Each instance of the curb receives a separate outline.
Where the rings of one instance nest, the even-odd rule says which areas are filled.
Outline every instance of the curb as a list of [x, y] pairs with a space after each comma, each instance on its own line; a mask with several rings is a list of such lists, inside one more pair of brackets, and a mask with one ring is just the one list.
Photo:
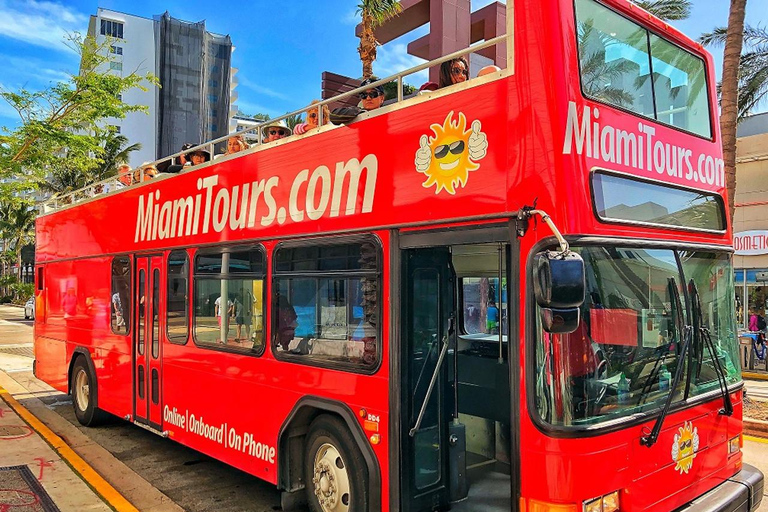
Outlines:
[[764, 438], [768, 438], [768, 421], [764, 421], [743, 417], [743, 431], [745, 435], [749, 435]]
[[113, 509], [118, 512], [140, 512], [87, 463], [69, 447], [69, 445], [52, 431], [35, 416], [8, 393], [4, 388], [0, 387], [0, 398], [10, 407], [38, 434], [50, 445], [53, 449], [86, 483], [92, 489]]
[[742, 372], [742, 375], [743, 379], [747, 380], [751, 380], [768, 381], [768, 374], [764, 373]]

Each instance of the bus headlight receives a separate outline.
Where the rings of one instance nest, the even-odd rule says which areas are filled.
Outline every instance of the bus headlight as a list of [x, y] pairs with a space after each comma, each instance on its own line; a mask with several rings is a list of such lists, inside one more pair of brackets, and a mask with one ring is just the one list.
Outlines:
[[732, 455], [739, 452], [743, 443], [741, 434], [737, 436], [730, 439], [728, 443], [728, 455]]
[[592, 500], [583, 503], [583, 512], [617, 512], [620, 508], [620, 504], [619, 491], [614, 491], [614, 492]]

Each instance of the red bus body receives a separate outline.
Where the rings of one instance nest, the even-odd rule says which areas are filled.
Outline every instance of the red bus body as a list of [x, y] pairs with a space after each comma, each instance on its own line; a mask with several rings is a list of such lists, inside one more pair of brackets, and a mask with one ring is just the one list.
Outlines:
[[[597, 168], [725, 196], [715, 93], [709, 93], [712, 138], [699, 137], [584, 97], [580, 87], [573, 3], [560, 0], [546, 0], [516, 6], [514, 24], [514, 74], [399, 104], [347, 126], [324, 128], [314, 135], [293, 138], [166, 179], [155, 180], [41, 216], [37, 222], [37, 315], [35, 327], [36, 375], [64, 393], [69, 390], [69, 370], [76, 351], [89, 354], [98, 380], [98, 407], [121, 418], [134, 418], [133, 337], [113, 333], [109, 326], [110, 264], [114, 255], [149, 256], [144, 264], [158, 268], [161, 284], [167, 279], [165, 260], [172, 249], [185, 249], [192, 259], [201, 246], [252, 241], [262, 244], [267, 256], [266, 297], [272, 297], [272, 253], [283, 241], [364, 233], [375, 238], [381, 250], [381, 351], [375, 372], [349, 372], [279, 360], [269, 347], [259, 358], [201, 347], [191, 339], [185, 345], [170, 343], [160, 310], [160, 405], [149, 407], [150, 422], [172, 439], [285, 488], [279, 470], [281, 430], [301, 400], [312, 397], [349, 407], [366, 435], [381, 434], [378, 444], [371, 443], [379, 478], [371, 509], [399, 510], [396, 425], [392, 425], [396, 358], [390, 341], [398, 336], [398, 237], [404, 234], [462, 227], [508, 225], [512, 241], [517, 213], [530, 204], [549, 213], [564, 235], [731, 247], [731, 225], [719, 233], [601, 222], [593, 212], [590, 174]], [[514, 250], [517, 301], [512, 311], [518, 326], [512, 338], [519, 362], [512, 370], [517, 427], [519, 497], [510, 506], [517, 510], [546, 510], [535, 503], [574, 504], [621, 489], [622, 511], [665, 511], [682, 507], [741, 471], [741, 453], [728, 456], [728, 440], [742, 433], [741, 389], [732, 390], [733, 416], [720, 415], [721, 397], [669, 413], [656, 446], [648, 448], [638, 442], [655, 420], [594, 436], [570, 437], [543, 430], [533, 419], [528, 381], [531, 314], [529, 256], [552, 234], [544, 224], [531, 225]], [[488, 142], [487, 154], [453, 192], [425, 184], [426, 176], [413, 167], [421, 136], [430, 134], [430, 125], [466, 119], [466, 131], [478, 120]], [[632, 165], [592, 140], [606, 128], [644, 135], [643, 126], [670, 151], [690, 152], [676, 171], [658, 173], [651, 162], [653, 145], [641, 147], [644, 162]], [[705, 60], [709, 91], [716, 91], [712, 57], [680, 33], [622, 0], [604, 0], [607, 5]], [[689, 472], [678, 472], [668, 454], [674, 437], [685, 422], [695, 422], [700, 440], [695, 463]], [[173, 202], [190, 197], [194, 215], [175, 214]], [[235, 431], [248, 447], [232, 446]], [[267, 299], [266, 320], [273, 317], [273, 304]], [[266, 340], [272, 339], [271, 322], [265, 320]], [[167, 299], [164, 285], [159, 286], [161, 305]], [[580, 152], [578, 137], [586, 137]]]

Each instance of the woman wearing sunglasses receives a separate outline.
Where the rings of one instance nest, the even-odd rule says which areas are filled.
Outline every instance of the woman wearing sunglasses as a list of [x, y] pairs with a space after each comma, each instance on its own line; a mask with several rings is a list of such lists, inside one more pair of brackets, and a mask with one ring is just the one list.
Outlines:
[[[306, 121], [295, 126], [293, 132], [295, 135], [302, 134], [321, 125], [325, 125], [329, 120], [331, 114], [327, 105], [322, 105], [323, 115], [322, 123], [319, 123], [319, 115], [318, 108], [312, 108], [306, 111]], [[309, 104], [312, 105], [319, 103], [319, 100], [314, 100]]]
[[458, 57], [458, 58], [445, 62], [441, 64], [439, 82], [439, 87], [441, 88], [467, 81], [469, 78], [469, 66], [467, 60], [463, 57]]

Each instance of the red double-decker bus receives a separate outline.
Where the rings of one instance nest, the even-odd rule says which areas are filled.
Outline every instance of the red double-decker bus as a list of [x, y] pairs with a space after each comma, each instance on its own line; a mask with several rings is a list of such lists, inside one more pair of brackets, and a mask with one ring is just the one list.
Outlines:
[[278, 485], [287, 505], [307, 500], [313, 511], [438, 510], [556, 512], [756, 510], [762, 497], [763, 474], [742, 462], [742, 390], [734, 315], [734, 285], [712, 58], [698, 44], [624, 0], [542, 0], [509, 7], [507, 44], [508, 69], [367, 112], [348, 125], [323, 127], [120, 190], [101, 186], [47, 203], [37, 222], [35, 375], [71, 395], [78, 419], [89, 426], [111, 413]]

